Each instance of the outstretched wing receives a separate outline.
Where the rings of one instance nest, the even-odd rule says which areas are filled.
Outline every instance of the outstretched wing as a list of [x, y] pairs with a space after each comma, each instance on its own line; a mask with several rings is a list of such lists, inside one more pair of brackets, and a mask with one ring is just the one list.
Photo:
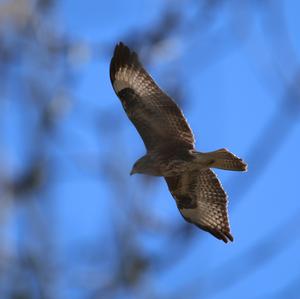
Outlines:
[[217, 177], [211, 169], [204, 169], [197, 171], [190, 172], [174, 177], [165, 177], [169, 189], [172, 195], [175, 199], [179, 210], [182, 215], [187, 221], [192, 223], [204, 230], [209, 232], [217, 238], [223, 240], [226, 244], [228, 240], [233, 241], [233, 237], [230, 232], [227, 208], [228, 203], [227, 196], [220, 183]]
[[139, 61], [136, 53], [130, 51], [128, 47], [121, 43], [116, 45], [110, 65], [110, 77], [113, 88], [120, 99], [123, 105], [125, 111], [141, 136], [148, 151], [157, 150], [165, 146], [176, 145], [187, 148], [194, 149], [194, 138], [191, 130], [182, 112], [175, 102], [160, 89], [143, 67]]

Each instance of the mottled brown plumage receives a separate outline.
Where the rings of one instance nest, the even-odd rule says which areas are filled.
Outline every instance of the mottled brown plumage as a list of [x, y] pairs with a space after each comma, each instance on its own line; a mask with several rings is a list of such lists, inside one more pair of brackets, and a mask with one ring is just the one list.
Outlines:
[[144, 69], [138, 60], [136, 53], [131, 51], [124, 45], [120, 42], [115, 49], [110, 68], [110, 76], [113, 87], [119, 97], [128, 116], [135, 126], [141, 136], [148, 151], [155, 151], [159, 147], [168, 146], [175, 143], [179, 147], [186, 147], [190, 149], [194, 149], [194, 138], [191, 130], [188, 124], [185, 120], [183, 114], [177, 104], [159, 88], [151, 77]]
[[140, 173], [164, 177], [182, 215], [187, 221], [193, 223], [200, 228], [209, 232], [216, 237], [226, 242], [234, 240], [230, 232], [227, 211], [227, 196], [215, 174], [209, 168], [213, 167], [222, 169], [242, 171], [246, 169], [246, 164], [240, 159], [225, 149], [218, 150], [210, 153], [201, 153], [196, 151], [194, 146], [195, 142], [193, 134], [182, 112], [175, 102], [165, 93], [161, 90], [140, 63], [136, 53], [131, 51], [122, 42], [116, 45], [110, 66], [110, 77], [112, 85], [122, 104], [125, 111], [142, 138], [148, 153], [134, 164], [131, 174]]
[[169, 189], [176, 201], [178, 209], [179, 209], [182, 215], [187, 221], [195, 224], [200, 228], [209, 232], [219, 239], [223, 240], [225, 242], [229, 240], [233, 241], [233, 237], [230, 233], [230, 229], [227, 210], [227, 196], [222, 187], [218, 179], [212, 170], [208, 169], [203, 169], [201, 170], [183, 174], [176, 177], [165, 177]]

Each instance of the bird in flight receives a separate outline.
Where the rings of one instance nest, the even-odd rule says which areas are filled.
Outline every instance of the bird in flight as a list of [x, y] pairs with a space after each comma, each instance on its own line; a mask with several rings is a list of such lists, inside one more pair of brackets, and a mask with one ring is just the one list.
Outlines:
[[217, 238], [226, 242], [234, 240], [230, 230], [227, 208], [228, 204], [227, 196], [212, 168], [237, 171], [246, 171], [247, 165], [244, 161], [225, 149], [221, 149], [205, 153], [196, 151], [194, 136], [180, 108], [166, 93], [162, 91], [141, 64], [136, 53], [131, 50], [121, 42], [116, 45], [110, 65], [110, 77], [113, 88], [119, 98], [128, 117], [136, 128], [144, 143], [147, 153], [135, 162], [130, 174], [140, 173], [148, 175], [164, 177], [170, 192], [174, 198], [178, 208], [185, 220], [210, 233]]

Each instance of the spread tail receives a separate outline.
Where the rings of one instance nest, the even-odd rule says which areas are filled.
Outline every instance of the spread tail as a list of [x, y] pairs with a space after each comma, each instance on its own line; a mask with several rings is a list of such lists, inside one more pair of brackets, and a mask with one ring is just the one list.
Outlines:
[[233, 154], [226, 149], [220, 149], [215, 151], [206, 153], [201, 153], [205, 158], [208, 162], [209, 163], [209, 167], [213, 168], [217, 168], [226, 170], [239, 171], [246, 171], [247, 169], [247, 165], [244, 161]]

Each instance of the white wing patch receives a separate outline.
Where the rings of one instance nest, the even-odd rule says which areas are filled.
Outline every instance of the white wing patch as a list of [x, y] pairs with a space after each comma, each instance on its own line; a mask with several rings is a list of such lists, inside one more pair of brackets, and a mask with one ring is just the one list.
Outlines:
[[151, 77], [141, 70], [133, 66], [127, 66], [120, 68], [115, 75], [115, 81], [113, 82], [113, 86], [115, 90], [117, 93], [126, 88], [131, 88], [140, 96], [145, 96], [156, 91], [157, 88], [154, 82]]

